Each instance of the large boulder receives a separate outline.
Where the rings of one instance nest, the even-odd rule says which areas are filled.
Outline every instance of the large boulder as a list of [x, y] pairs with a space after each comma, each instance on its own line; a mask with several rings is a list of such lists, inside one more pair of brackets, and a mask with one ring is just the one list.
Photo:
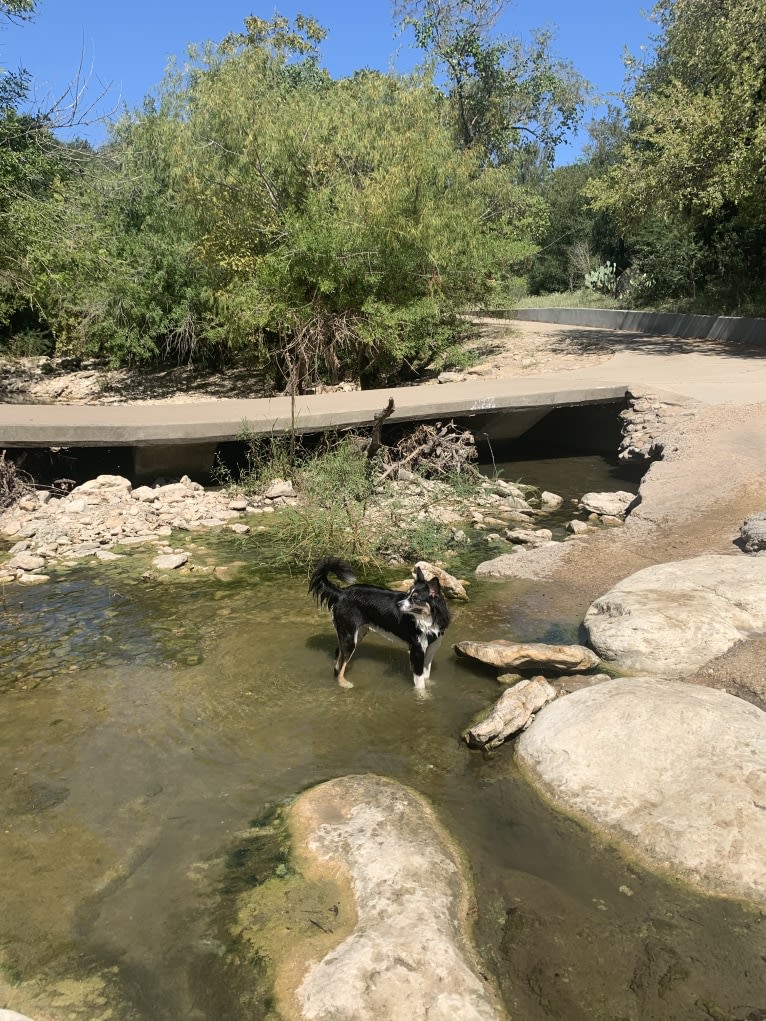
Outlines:
[[620, 582], [590, 605], [584, 620], [590, 643], [603, 659], [617, 664], [622, 669], [671, 678], [684, 677], [711, 659], [722, 654], [742, 639], [766, 631], [766, 558], [737, 555], [705, 555], [686, 560], [667, 563], [643, 569]]
[[455, 1021], [498, 1021], [506, 1016], [486, 979], [482, 978], [467, 936], [468, 883], [458, 854], [423, 797], [392, 780], [369, 775], [335, 779], [301, 795], [292, 810], [292, 827], [302, 837], [313, 875], [343, 876], [351, 888], [356, 910], [356, 925], [346, 939], [309, 968], [295, 993], [301, 1017], [315, 1021]]
[[714, 893], [732, 895], [766, 905], [766, 810], [766, 713], [725, 692], [647, 677], [613, 680], [579, 691], [553, 702], [539, 713], [532, 727], [521, 735], [516, 744], [518, 760], [558, 806], [590, 822], [632, 849], [641, 859]]

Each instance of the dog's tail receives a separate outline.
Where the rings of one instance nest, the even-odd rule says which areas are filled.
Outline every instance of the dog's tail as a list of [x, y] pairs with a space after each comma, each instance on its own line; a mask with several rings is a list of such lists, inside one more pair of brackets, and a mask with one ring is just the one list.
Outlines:
[[309, 583], [308, 591], [315, 599], [318, 605], [332, 609], [342, 591], [329, 580], [328, 575], [333, 574], [345, 583], [349, 584], [355, 582], [355, 576], [351, 567], [346, 561], [336, 557], [325, 557], [317, 563], [312, 573]]

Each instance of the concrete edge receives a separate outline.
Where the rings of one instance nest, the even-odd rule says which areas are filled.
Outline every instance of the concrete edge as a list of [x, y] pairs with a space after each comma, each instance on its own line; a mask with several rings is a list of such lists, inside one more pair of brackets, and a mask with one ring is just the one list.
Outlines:
[[552, 307], [548, 308], [521, 308], [491, 313], [496, 316], [527, 321], [591, 327], [681, 338], [729, 341], [766, 346], [766, 318], [752, 318], [647, 312], [634, 310]]
[[[294, 424], [297, 433], [325, 432], [369, 425], [392, 393], [387, 389], [300, 397], [293, 410], [287, 397], [246, 400], [222, 400], [184, 405], [0, 405], [0, 448], [67, 446], [167, 446], [226, 442], [248, 434], [288, 434]], [[452, 383], [439, 386], [427, 385], [395, 390], [397, 407], [390, 421], [423, 421], [444, 418], [467, 418], [483, 414], [507, 414], [539, 408], [611, 403], [624, 399], [627, 385], [595, 380], [590, 383], [533, 379], [525, 380], [482, 380], [469, 383]]]

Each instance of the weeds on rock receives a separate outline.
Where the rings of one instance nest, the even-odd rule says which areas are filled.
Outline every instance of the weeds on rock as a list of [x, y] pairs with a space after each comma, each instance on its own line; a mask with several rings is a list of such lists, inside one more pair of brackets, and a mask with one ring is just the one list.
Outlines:
[[318, 441], [286, 436], [249, 436], [246, 468], [236, 483], [221, 473], [218, 479], [252, 495], [265, 491], [276, 478], [290, 479], [299, 498], [298, 505], [284, 508], [274, 523], [283, 566], [301, 568], [329, 552], [381, 571], [386, 563], [442, 558], [453, 544], [451, 525], [439, 517], [440, 504], [453, 499], [466, 502], [485, 480], [473, 463], [477, 458], [473, 434], [450, 423], [433, 422], [398, 430], [387, 443], [380, 442], [380, 432], [327, 434]]

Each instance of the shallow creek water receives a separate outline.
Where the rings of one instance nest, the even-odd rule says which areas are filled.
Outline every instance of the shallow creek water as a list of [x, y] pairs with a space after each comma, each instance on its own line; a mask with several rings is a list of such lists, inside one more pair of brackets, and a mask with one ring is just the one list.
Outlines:
[[[37, 589], [7, 588], [0, 614], [0, 1006], [12, 1006], [41, 1019], [88, 1021], [229, 1021], [277, 1017], [254, 969], [238, 957], [236, 892], [261, 879], [240, 847], [254, 821], [309, 786], [343, 774], [373, 772], [397, 778], [427, 795], [467, 856], [476, 886], [475, 937], [487, 969], [495, 976], [514, 1019], [756, 1020], [765, 1018], [763, 928], [756, 913], [734, 902], [702, 897], [640, 869], [542, 801], [515, 770], [510, 744], [488, 757], [467, 748], [458, 737], [473, 715], [499, 697], [494, 675], [455, 659], [450, 644], [465, 639], [576, 640], [581, 617], [550, 619], [540, 583], [472, 583], [470, 604], [453, 605], [454, 623], [434, 666], [432, 698], [415, 700], [405, 652], [371, 635], [361, 646], [348, 673], [356, 688], [341, 692], [331, 677], [334, 640], [328, 615], [312, 606], [303, 577], [280, 576], [268, 567], [268, 533], [241, 539], [224, 533], [186, 538], [198, 564], [240, 561], [241, 569], [226, 583], [201, 574], [144, 582], [134, 561], [72, 570]], [[626, 486], [600, 458], [506, 467], [505, 477], [537, 483], [566, 495]]]

